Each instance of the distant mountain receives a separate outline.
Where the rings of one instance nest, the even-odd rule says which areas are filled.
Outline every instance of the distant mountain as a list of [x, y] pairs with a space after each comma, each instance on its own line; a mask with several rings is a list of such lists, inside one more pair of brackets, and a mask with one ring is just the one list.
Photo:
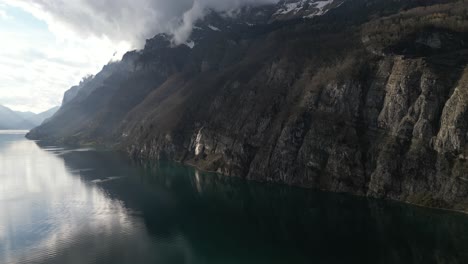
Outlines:
[[33, 124], [27, 122], [22, 116], [8, 108], [0, 105], [0, 129], [23, 129], [32, 128]]
[[28, 120], [30, 120], [36, 125], [34, 126], [38, 126], [48, 121], [60, 108], [60, 106], [57, 106], [41, 113], [37, 114], [33, 117]]
[[30, 112], [24, 112], [14, 111], [4, 106], [0, 106], [0, 130], [17, 129], [31, 129], [40, 125], [46, 120], [51, 117], [58, 111], [59, 107], [55, 107], [44, 112], [37, 114]]

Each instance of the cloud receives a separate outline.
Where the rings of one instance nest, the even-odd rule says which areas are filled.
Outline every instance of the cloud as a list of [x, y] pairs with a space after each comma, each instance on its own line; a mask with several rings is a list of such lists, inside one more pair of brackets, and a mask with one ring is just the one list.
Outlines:
[[173, 37], [175, 43], [178, 44], [184, 43], [190, 36], [192, 32], [195, 23], [200, 19], [204, 17], [209, 10], [213, 10], [217, 12], [225, 12], [230, 13], [234, 10], [247, 5], [260, 5], [277, 3], [279, 0], [194, 0], [190, 9], [189, 9], [179, 16], [179, 19], [174, 26], [174, 24], [169, 24], [169, 32]]
[[205, 15], [207, 10], [212, 9], [219, 12], [228, 11], [247, 5], [258, 5], [278, 2], [278, 0], [72, 0], [3, 0], [10, 4], [21, 7], [47, 22], [52, 31], [63, 32], [64, 28], [68, 29], [84, 38], [92, 37], [105, 38], [119, 42], [128, 42], [135, 48], [141, 47], [145, 40], [159, 33], [168, 33], [174, 35], [174, 41], [180, 44], [185, 41], [190, 34], [194, 23]]
[[4, 10], [5, 6], [4, 4], [0, 3], [0, 20], [9, 20], [13, 18]]
[[11, 15], [10, 17], [5, 11], [0, 9], [0, 20], [7, 20], [11, 19]]
[[64, 92], [72, 86], [77, 84], [84, 75], [97, 73], [113, 56], [116, 51], [126, 52], [131, 46], [124, 43], [117, 43], [108, 39], [93, 37], [83, 38], [69, 31], [51, 33], [47, 24], [35, 18], [30, 14], [18, 8], [9, 6], [0, 6], [0, 9], [5, 10], [12, 18], [8, 20], [0, 20], [0, 35], [2, 39], [0, 43], [0, 98], [0, 104], [7, 106], [15, 110], [40, 112], [60, 104]]
[[278, 0], [0, 0], [0, 34], [2, 38], [0, 44], [0, 103], [17, 110], [39, 112], [60, 104], [64, 92], [72, 86], [77, 84], [83, 76], [96, 73], [111, 59], [119, 59], [127, 50], [142, 48], [146, 40], [159, 33], [167, 33], [172, 35], [175, 44], [184, 43], [190, 35], [194, 24], [212, 10], [219, 12], [230, 12], [246, 5], [258, 5], [278, 2]]

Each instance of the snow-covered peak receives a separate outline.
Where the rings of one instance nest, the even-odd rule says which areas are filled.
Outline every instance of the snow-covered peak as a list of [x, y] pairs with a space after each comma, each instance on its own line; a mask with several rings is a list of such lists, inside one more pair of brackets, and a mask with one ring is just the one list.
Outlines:
[[319, 16], [324, 14], [330, 10], [337, 7], [341, 5], [345, 0], [284, 0], [279, 3], [277, 10], [274, 15], [275, 18], [280, 19], [286, 19], [294, 17], [313, 18], [311, 17]]
[[[254, 27], [269, 24], [276, 21], [283, 21], [291, 19], [304, 18], [311, 18], [325, 14], [332, 9], [339, 7], [345, 0], [282, 0], [276, 4], [269, 4], [258, 6], [249, 6], [241, 8], [234, 13], [221, 13], [211, 10], [203, 19], [196, 22], [193, 26], [193, 30], [189, 40], [179, 43], [191, 49], [200, 44], [205, 39], [214, 37], [227, 36], [231, 33], [238, 35], [249, 30]], [[147, 41], [147, 50], [169, 47], [178, 47], [174, 43], [172, 36], [165, 34], [160, 34]]]

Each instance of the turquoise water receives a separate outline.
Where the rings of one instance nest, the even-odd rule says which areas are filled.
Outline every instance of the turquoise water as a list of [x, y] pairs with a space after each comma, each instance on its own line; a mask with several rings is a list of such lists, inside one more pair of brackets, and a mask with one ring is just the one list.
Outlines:
[[95, 151], [88, 149], [66, 149], [54, 146], [46, 146], [24, 139], [24, 133], [0, 132], [0, 264], [45, 263], [59, 264], [130, 263], [328, 263], [468, 263], [468, 217], [461, 214], [415, 207], [397, 203], [372, 200], [344, 195], [322, 193], [276, 185], [254, 183], [197, 171], [192, 168], [168, 162], [140, 165], [116, 153]]

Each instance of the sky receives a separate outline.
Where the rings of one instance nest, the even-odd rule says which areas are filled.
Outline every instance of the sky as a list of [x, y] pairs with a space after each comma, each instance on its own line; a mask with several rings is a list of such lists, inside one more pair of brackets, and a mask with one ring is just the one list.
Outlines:
[[17, 111], [30, 111], [38, 113], [60, 105], [65, 91], [79, 83], [84, 76], [98, 73], [103, 66], [112, 60], [119, 60], [126, 51], [143, 48], [145, 40], [159, 33], [167, 33], [172, 36], [174, 45], [184, 43], [191, 34], [194, 23], [201, 18], [210, 10], [221, 12], [228, 12], [245, 5], [254, 5], [277, 2], [279, 0], [0, 0], [0, 104]]
[[[19, 7], [7, 5], [4, 0], [0, 0], [0, 104], [18, 111], [24, 111], [41, 112], [61, 104], [63, 93], [72, 86], [77, 84], [85, 75], [97, 73], [104, 65], [112, 59], [115, 52], [121, 53], [131, 48], [131, 44], [127, 42], [116, 44], [105, 38], [75, 36], [73, 31], [64, 29], [51, 30], [47, 23]], [[63, 35], [59, 30], [68, 31]]]

